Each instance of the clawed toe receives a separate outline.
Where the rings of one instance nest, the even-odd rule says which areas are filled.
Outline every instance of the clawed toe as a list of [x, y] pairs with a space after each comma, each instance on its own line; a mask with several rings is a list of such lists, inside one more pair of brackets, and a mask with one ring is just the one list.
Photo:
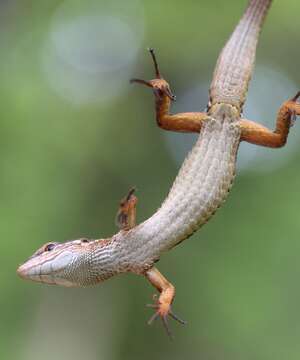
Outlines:
[[187, 321], [180, 318], [175, 314], [174, 314], [172, 310], [170, 310], [168, 315], [178, 322], [183, 325], [186, 325], [187, 323]]
[[154, 314], [152, 315], [148, 321], [148, 325], [151, 325], [159, 316], [161, 319], [164, 327], [166, 331], [168, 336], [172, 339], [173, 337], [172, 333], [169, 327], [168, 321], [168, 317], [170, 317], [178, 322], [183, 325], [187, 324], [188, 323], [184, 320], [180, 318], [172, 311], [170, 307], [169, 307], [168, 311], [162, 311], [161, 306], [160, 304], [147, 304], [146, 306], [148, 307], [156, 310]]
[[300, 95], [300, 91], [299, 90], [296, 94], [296, 95], [290, 100], [295, 102], [299, 99]]

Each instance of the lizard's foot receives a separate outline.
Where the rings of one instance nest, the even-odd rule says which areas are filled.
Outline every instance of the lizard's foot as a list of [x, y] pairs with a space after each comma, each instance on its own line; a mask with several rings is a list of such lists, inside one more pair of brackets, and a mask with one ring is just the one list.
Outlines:
[[161, 75], [158, 66], [154, 51], [154, 49], [150, 48], [149, 47], [149, 51], [152, 57], [155, 69], [155, 72], [156, 78], [148, 81], [140, 79], [134, 78], [129, 81], [133, 84], [133, 82], [142, 84], [152, 88], [155, 96], [159, 99], [161, 99], [165, 96], [166, 96], [171, 100], [175, 101], [176, 97], [172, 92], [168, 83]]
[[159, 316], [161, 319], [164, 327], [169, 337], [172, 338], [172, 333], [169, 327], [168, 322], [168, 317], [170, 317], [177, 321], [184, 326], [187, 322], [186, 321], [181, 319], [176, 315], [174, 313], [171, 308], [171, 304], [169, 302], [165, 301], [166, 302], [161, 302], [157, 295], [154, 295], [153, 298], [155, 302], [155, 304], [147, 304], [147, 306], [156, 310], [149, 320], [148, 323], [150, 326]]
[[122, 230], [128, 231], [129, 230], [136, 226], [136, 205], [138, 200], [136, 196], [134, 195], [135, 189], [136, 188], [132, 188], [129, 192], [128, 194], [120, 203], [118, 211], [116, 218], [116, 225]]

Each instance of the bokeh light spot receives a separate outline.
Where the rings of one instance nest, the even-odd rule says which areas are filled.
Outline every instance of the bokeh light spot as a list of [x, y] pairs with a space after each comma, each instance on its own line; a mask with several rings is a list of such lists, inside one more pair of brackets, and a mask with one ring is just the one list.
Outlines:
[[[140, 15], [139, 21], [135, 21], [132, 15], [124, 16], [124, 9], [100, 9], [95, 8], [94, 3], [87, 2], [86, 9], [78, 14], [69, 2], [64, 2], [54, 13], [42, 53], [42, 66], [50, 87], [62, 97], [76, 104], [87, 104], [95, 102], [100, 103], [111, 101], [121, 94], [127, 87], [130, 68], [134, 63], [143, 39], [143, 26]], [[139, 7], [139, 2], [133, 1], [134, 5]], [[129, 6], [128, 11], [133, 11]], [[143, 12], [138, 8], [139, 13]]]

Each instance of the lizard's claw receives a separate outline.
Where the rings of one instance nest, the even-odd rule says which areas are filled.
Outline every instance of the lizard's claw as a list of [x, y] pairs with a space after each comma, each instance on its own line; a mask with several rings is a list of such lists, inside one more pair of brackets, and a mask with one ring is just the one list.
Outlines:
[[134, 78], [129, 81], [132, 83], [139, 83], [147, 86], [153, 89], [155, 97], [162, 98], [163, 96], [167, 96], [170, 100], [175, 101], [177, 97], [173, 94], [167, 81], [163, 79], [161, 75], [159, 70], [158, 65], [154, 51], [154, 49], [150, 48], [148, 49], [152, 57], [155, 69], [155, 72], [156, 78], [148, 81], [146, 80]]
[[299, 100], [300, 95], [300, 91], [298, 91], [295, 96], [290, 100], [293, 102], [297, 102], [298, 98]]
[[185, 325], [187, 322], [181, 319], [176, 315], [174, 313], [171, 308], [171, 305], [168, 303], [163, 303], [159, 302], [159, 299], [157, 299], [157, 295], [152, 296], [154, 297], [155, 304], [147, 304], [146, 306], [150, 308], [152, 308], [156, 310], [155, 312], [148, 321], [148, 324], [151, 325], [159, 316], [161, 319], [164, 327], [168, 335], [171, 339], [173, 338], [172, 333], [169, 327], [168, 322], [168, 317], [170, 317], [179, 322], [180, 324]]
[[298, 100], [300, 96], [300, 91], [298, 91], [296, 95], [291, 99], [290, 98], [290, 102], [294, 103], [294, 107], [290, 110], [291, 116], [291, 126], [293, 126], [295, 124], [297, 116], [300, 115], [299, 110], [299, 102]]

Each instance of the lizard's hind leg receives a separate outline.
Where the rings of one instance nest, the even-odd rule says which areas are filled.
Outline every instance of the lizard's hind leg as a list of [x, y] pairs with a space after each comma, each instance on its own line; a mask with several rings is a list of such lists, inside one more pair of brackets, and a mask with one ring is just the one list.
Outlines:
[[300, 96], [300, 90], [293, 98], [283, 103], [279, 110], [277, 117], [276, 125], [276, 129], [272, 131], [261, 125], [255, 122], [249, 120], [243, 119], [240, 120], [240, 124], [242, 132], [241, 136], [241, 140], [242, 140], [258, 145], [274, 148], [282, 147], [286, 143], [290, 127], [292, 126], [295, 119], [297, 115], [300, 115], [300, 103], [297, 101]]

